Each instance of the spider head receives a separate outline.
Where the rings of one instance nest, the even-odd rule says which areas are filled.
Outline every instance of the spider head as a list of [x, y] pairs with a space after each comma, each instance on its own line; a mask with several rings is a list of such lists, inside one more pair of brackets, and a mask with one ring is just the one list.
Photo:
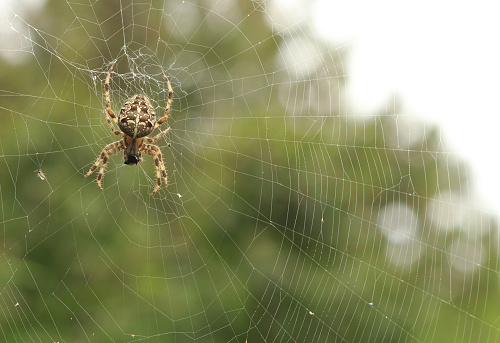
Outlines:
[[134, 139], [130, 137], [126, 137], [125, 140], [125, 144], [127, 147], [124, 152], [124, 163], [128, 165], [135, 165], [142, 161], [141, 152], [140, 153], [140, 148], [142, 144], [142, 139]]
[[140, 156], [138, 155], [126, 155], [124, 164], [137, 165], [140, 160]]

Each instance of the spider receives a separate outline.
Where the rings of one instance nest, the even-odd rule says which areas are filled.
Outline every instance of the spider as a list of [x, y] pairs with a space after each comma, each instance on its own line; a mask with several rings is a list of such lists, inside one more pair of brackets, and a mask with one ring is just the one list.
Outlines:
[[[141, 153], [143, 152], [154, 157], [157, 184], [151, 195], [153, 195], [161, 187], [161, 177], [164, 177], [165, 187], [167, 186], [167, 173], [162, 158], [161, 152], [158, 146], [146, 143], [152, 143], [164, 136], [170, 129], [170, 127], [151, 138], [145, 136], [165, 122], [168, 117], [172, 100], [173, 92], [170, 82], [163, 72], [163, 76], [167, 82], [169, 93], [167, 103], [163, 117], [156, 121], [155, 112], [148, 98], [143, 95], [134, 95], [123, 105], [117, 118], [110, 107], [109, 85], [111, 73], [114, 66], [111, 66], [106, 78], [105, 85], [106, 109], [105, 113], [107, 121], [111, 130], [115, 135], [123, 137], [123, 139], [109, 144], [105, 146], [97, 160], [84, 177], [91, 175], [100, 165], [97, 181], [99, 188], [103, 189], [101, 184], [107, 161], [110, 156], [124, 149], [124, 163], [128, 165], [135, 165], [142, 161]], [[116, 130], [109, 117], [116, 123], [122, 132]]]

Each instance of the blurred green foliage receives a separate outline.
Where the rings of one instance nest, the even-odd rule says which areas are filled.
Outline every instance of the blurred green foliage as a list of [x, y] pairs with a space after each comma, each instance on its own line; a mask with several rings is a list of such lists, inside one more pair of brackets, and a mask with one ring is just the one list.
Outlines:
[[[7, 342], [41, 341], [254, 342], [373, 342], [414, 341], [437, 342], [494, 341], [499, 337], [497, 249], [489, 235], [479, 238], [488, 251], [487, 263], [469, 278], [454, 274], [445, 250], [458, 231], [436, 233], [426, 216], [429, 201], [443, 190], [466, 191], [469, 173], [465, 165], [443, 149], [438, 129], [428, 126], [419, 144], [402, 149], [396, 132], [397, 110], [361, 120], [341, 115], [334, 110], [315, 114], [306, 95], [317, 92], [319, 102], [336, 102], [344, 83], [342, 50], [318, 43], [322, 58], [321, 69], [300, 79], [279, 64], [286, 35], [274, 31], [258, 1], [232, 1], [224, 11], [214, 2], [63, 2], [51, 0], [38, 12], [23, 18], [30, 24], [32, 56], [20, 65], [0, 59], [0, 133], [2, 253], [0, 257], [0, 336]], [[153, 164], [148, 158], [135, 169], [121, 166], [121, 155], [111, 158], [102, 191], [83, 175], [104, 145], [115, 139], [104, 122], [103, 81], [111, 62], [117, 64], [111, 81], [112, 107], [116, 111], [133, 92], [146, 90], [157, 108], [164, 106], [166, 98], [160, 75], [164, 70], [172, 81], [176, 98], [168, 122], [173, 131], [160, 143], [169, 174], [169, 187], [151, 198]], [[387, 240], [377, 226], [378, 210], [393, 202], [404, 202], [422, 218], [421, 232], [414, 242], [423, 251], [417, 261], [403, 267], [392, 264], [387, 254]], [[38, 179], [33, 171], [42, 167], [48, 182]], [[486, 218], [481, 223], [492, 230], [496, 224]]]

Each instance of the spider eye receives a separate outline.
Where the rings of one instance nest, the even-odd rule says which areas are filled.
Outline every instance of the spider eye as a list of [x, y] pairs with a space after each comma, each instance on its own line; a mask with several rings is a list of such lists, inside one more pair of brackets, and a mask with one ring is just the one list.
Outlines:
[[125, 164], [136, 165], [139, 161], [137, 157], [138, 156], [133, 155], [129, 155], [128, 154], [127, 159], [124, 163]]

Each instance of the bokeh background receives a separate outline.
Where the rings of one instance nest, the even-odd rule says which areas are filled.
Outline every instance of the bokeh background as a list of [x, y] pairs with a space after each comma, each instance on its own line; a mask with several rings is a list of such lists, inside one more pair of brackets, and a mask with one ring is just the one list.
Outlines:
[[[287, 4], [277, 1], [50, 1], [5, 3], [0, 18], [0, 332], [0, 340], [9, 342], [499, 342], [498, 218], [476, 205], [472, 166], [446, 144], [439, 127], [403, 112], [404, 102], [395, 95], [384, 108], [360, 116], [349, 112], [346, 86], [351, 45], [330, 43], [310, 29], [314, 20], [306, 16], [288, 26]], [[138, 92], [149, 97], [158, 113], [162, 113], [169, 93], [161, 75], [164, 71], [173, 84], [174, 98], [171, 114], [163, 128], [173, 128], [159, 142], [169, 175], [169, 186], [149, 196], [156, 183], [153, 162], [148, 156], [137, 167], [124, 166], [121, 154], [110, 159], [101, 192], [94, 179], [83, 177], [104, 146], [116, 139], [107, 126], [104, 113], [104, 81], [111, 65], [116, 65], [111, 77], [111, 106], [116, 114], [127, 99]]]

